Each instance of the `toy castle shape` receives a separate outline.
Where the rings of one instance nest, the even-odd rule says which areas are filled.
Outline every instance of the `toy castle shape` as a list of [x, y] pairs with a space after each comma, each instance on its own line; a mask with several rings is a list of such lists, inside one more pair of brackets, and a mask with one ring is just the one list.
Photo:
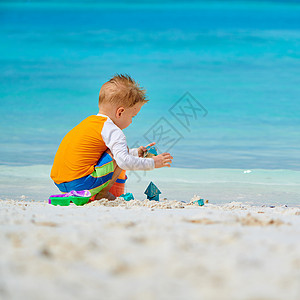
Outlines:
[[151, 181], [144, 193], [147, 195], [147, 199], [152, 200], [159, 201], [159, 194], [161, 194], [160, 190], [157, 188], [155, 184]]

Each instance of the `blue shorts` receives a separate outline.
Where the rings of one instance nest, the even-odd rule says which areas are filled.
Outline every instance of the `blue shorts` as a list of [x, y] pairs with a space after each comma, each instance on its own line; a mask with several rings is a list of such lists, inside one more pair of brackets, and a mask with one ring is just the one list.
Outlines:
[[83, 177], [78, 179], [73, 180], [69, 182], [65, 182], [58, 184], [55, 183], [59, 190], [63, 193], [67, 193], [73, 190], [78, 191], [84, 190], [88, 190], [91, 192], [91, 196], [93, 196], [99, 192], [108, 185], [113, 175], [114, 169], [113, 160], [111, 156], [106, 152], [104, 152], [95, 166], [95, 168], [92, 174]]

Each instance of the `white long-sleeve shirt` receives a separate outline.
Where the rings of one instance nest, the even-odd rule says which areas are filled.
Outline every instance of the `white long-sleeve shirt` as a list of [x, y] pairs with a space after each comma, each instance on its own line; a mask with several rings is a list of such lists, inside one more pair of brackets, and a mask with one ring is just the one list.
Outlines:
[[109, 149], [110, 149], [117, 164], [121, 169], [128, 170], [151, 170], [155, 167], [153, 158], [144, 158], [138, 157], [138, 149], [136, 148], [130, 149], [128, 152], [128, 148], [126, 138], [122, 130], [117, 126], [114, 123], [108, 116], [102, 114], [98, 114], [97, 116], [108, 117], [104, 124], [101, 133], [104, 142]]

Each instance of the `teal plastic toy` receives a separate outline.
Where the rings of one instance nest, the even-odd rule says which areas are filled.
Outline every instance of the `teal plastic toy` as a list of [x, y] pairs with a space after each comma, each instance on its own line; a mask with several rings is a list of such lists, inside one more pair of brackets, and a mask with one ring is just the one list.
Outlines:
[[160, 190], [157, 188], [155, 184], [151, 181], [144, 193], [145, 194], [147, 195], [147, 199], [152, 200], [159, 201], [159, 194], [161, 194]]
[[126, 201], [134, 200], [134, 197], [132, 193], [125, 193], [127, 194], [123, 194], [119, 196], [121, 197]]
[[196, 204], [196, 202], [199, 206], [203, 206], [204, 204], [204, 199], [200, 199], [193, 202], [194, 203]]
[[144, 157], [150, 158], [154, 156], [157, 156], [158, 154], [156, 148], [153, 146], [150, 146], [146, 147], [147, 151], [145, 152]]

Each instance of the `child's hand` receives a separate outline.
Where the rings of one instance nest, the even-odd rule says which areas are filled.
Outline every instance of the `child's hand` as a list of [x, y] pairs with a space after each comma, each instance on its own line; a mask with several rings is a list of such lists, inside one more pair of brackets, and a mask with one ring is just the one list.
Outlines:
[[156, 144], [157, 143], [153, 142], [149, 144], [148, 144], [145, 148], [144, 146], [140, 146], [138, 149], [138, 156], [140, 157], [144, 157], [144, 152], [148, 152], [147, 151], [146, 147], [149, 147], [150, 145], [150, 147]]
[[172, 162], [173, 157], [169, 154], [171, 153], [162, 153], [162, 154], [152, 157], [152, 160], [153, 158], [155, 164], [155, 168], [170, 167], [170, 165]]

